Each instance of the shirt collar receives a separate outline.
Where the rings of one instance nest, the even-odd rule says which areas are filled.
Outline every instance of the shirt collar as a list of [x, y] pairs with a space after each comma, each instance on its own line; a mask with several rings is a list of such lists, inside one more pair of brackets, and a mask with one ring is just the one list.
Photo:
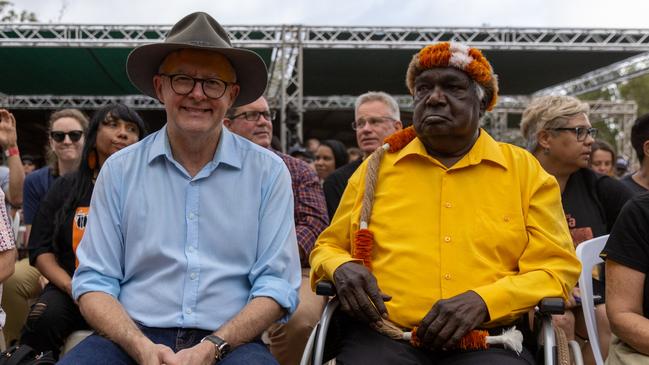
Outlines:
[[[453, 169], [465, 167], [471, 165], [476, 165], [485, 160], [493, 162], [507, 169], [506, 160], [498, 144], [484, 129], [480, 129], [480, 134], [473, 146], [465, 156], [452, 167]], [[420, 139], [417, 137], [402, 149], [398, 152], [394, 165], [407, 156], [413, 155], [417, 155], [435, 162], [439, 165], [439, 162], [428, 154], [423, 144]]]
[[[239, 144], [231, 132], [226, 128], [222, 128], [219, 142], [213, 158], [210, 163], [215, 169], [220, 163], [239, 169], [242, 167], [242, 158]], [[169, 161], [175, 162], [172, 154], [167, 132], [166, 124], [154, 137], [148, 156], [148, 162], [149, 164], [158, 157], [162, 156], [166, 157]]]

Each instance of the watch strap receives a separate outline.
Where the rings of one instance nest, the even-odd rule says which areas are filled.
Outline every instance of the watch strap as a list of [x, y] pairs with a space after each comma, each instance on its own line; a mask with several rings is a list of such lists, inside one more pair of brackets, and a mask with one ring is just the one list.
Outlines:
[[215, 345], [216, 352], [215, 359], [218, 360], [222, 360], [224, 356], [228, 353], [230, 349], [230, 345], [226, 341], [220, 337], [212, 334], [204, 337], [200, 342], [209, 341]]

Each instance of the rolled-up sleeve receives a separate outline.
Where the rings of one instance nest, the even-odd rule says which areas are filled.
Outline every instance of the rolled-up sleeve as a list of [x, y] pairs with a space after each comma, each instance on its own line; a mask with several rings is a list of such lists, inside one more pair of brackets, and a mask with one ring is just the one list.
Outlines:
[[249, 280], [251, 284], [250, 299], [257, 297], [270, 297], [288, 312], [283, 321], [296, 310], [298, 303], [298, 294], [301, 278], [301, 271], [293, 215], [293, 199], [290, 176], [286, 167], [282, 165], [282, 167], [271, 181], [263, 196], [262, 204], [259, 214], [259, 232], [258, 249], [259, 255], [249, 274]]
[[123, 278], [124, 258], [124, 241], [121, 232], [121, 213], [119, 201], [121, 194], [119, 183], [121, 179], [119, 170], [110, 164], [111, 160], [107, 160], [102, 168], [94, 189], [91, 201], [88, 220], [84, 235], [76, 253], [79, 261], [79, 265], [73, 277], [73, 296], [77, 301], [80, 296], [88, 292], [104, 292], [117, 298], [120, 292], [120, 282]]

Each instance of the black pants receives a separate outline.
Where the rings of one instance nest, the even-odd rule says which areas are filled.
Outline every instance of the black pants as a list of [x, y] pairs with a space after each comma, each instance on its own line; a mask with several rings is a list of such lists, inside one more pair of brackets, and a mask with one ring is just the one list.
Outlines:
[[82, 316], [77, 305], [69, 295], [50, 283], [44, 289], [41, 295], [31, 309], [29, 313], [24, 327], [21, 334], [20, 343], [28, 345], [40, 352], [41, 351], [52, 351], [54, 355], [58, 358], [60, 350], [68, 336], [75, 331], [89, 328]]
[[470, 351], [453, 351], [441, 352], [429, 351], [415, 348], [406, 342], [396, 341], [378, 333], [370, 328], [365, 324], [349, 319], [340, 322], [340, 339], [337, 348], [336, 363], [342, 365], [352, 364], [357, 365], [390, 365], [394, 364], [407, 365], [466, 365], [470, 364], [491, 365], [531, 365], [535, 364], [533, 357], [526, 348], [519, 356], [513, 351], [496, 347], [492, 347], [486, 350]]

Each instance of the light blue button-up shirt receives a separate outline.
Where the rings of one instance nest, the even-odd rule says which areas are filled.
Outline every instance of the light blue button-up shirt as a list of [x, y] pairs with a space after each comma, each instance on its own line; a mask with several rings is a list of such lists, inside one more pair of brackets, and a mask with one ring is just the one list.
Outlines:
[[133, 319], [146, 326], [169, 328], [177, 327], [216, 330], [233, 317], [254, 297], [271, 297], [290, 314], [297, 308], [301, 274], [293, 217], [293, 199], [289, 172], [279, 156], [223, 129], [214, 158], [193, 179], [172, 155], [165, 127], [139, 142], [114, 154], [103, 165], [92, 196], [89, 217], [84, 236], [76, 253], [80, 262], [73, 279], [73, 296], [77, 299], [86, 292], [101, 291], [116, 297]]

